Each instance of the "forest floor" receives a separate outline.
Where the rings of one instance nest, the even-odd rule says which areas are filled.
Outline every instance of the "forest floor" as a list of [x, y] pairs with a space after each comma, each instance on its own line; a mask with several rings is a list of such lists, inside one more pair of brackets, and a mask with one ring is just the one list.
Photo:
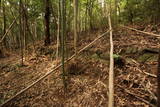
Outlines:
[[[74, 59], [67, 63], [66, 71], [68, 72], [67, 85], [67, 90], [64, 96], [64, 90], [63, 83], [61, 77], [61, 69], [59, 69], [42, 81], [41, 81], [19, 96], [10, 102], [6, 107], [49, 107], [53, 106], [58, 107], [103, 107], [107, 106], [108, 97], [108, 84], [109, 62], [109, 51], [110, 47], [109, 42], [109, 34], [99, 40], [89, 48], [83, 52]], [[158, 55], [157, 50], [159, 45], [160, 45], [157, 38], [138, 33], [124, 29], [119, 28], [117, 32], [114, 32], [113, 38], [114, 42], [114, 54], [115, 60], [120, 57], [120, 60], [116, 61], [114, 71], [115, 73], [115, 107], [149, 107], [149, 103], [150, 104], [156, 105], [156, 92], [157, 84], [156, 79], [157, 63]], [[36, 47], [36, 54], [26, 54], [25, 62], [25, 66], [20, 65], [21, 60], [20, 56], [15, 54], [5, 58], [0, 59], [0, 105], [6, 100], [13, 96], [18, 92], [26, 87], [45, 74], [49, 71], [55, 66], [60, 63], [60, 60], [55, 60], [56, 45], [54, 42], [51, 46], [47, 47], [42, 46], [42, 42], [37, 42]], [[78, 46], [79, 50], [94, 40], [99, 35], [103, 33], [99, 31], [94, 32], [81, 34]], [[69, 47], [69, 52], [68, 56], [71, 56], [73, 53], [73, 41], [67, 43]]]

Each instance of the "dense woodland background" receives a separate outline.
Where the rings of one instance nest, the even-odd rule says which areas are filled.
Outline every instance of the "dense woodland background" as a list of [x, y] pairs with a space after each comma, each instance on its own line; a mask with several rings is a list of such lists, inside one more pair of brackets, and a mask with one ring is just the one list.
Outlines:
[[[117, 23], [124, 24], [130, 24], [128, 23], [135, 24], [140, 24], [138, 25], [145, 24], [153, 23], [157, 24], [159, 21], [160, 12], [159, 1], [157, 0], [147, 0], [149, 1], [143, 0], [140, 1], [136, 0], [123, 0], [107, 1], [101, 0], [103, 1], [97, 0], [80, 0], [75, 4], [74, 4], [72, 0], [67, 0], [69, 1], [65, 1], [64, 14], [65, 17], [64, 20], [66, 28], [66, 35], [70, 35], [68, 33], [74, 32], [75, 25], [73, 24], [74, 20], [74, 5], [77, 5], [76, 6], [76, 10], [77, 12], [75, 13], [77, 22], [77, 32], [80, 33], [84, 31], [100, 29], [105, 29], [106, 26], [107, 28], [107, 3], [109, 4], [110, 2], [111, 10], [111, 15], [113, 19], [113, 25]], [[20, 23], [24, 24], [26, 29], [20, 29], [25, 31], [26, 38], [25, 42], [27, 44], [34, 40], [42, 40], [46, 35], [50, 36], [48, 37], [54, 40], [51, 41], [56, 41], [56, 37], [58, 32], [58, 27], [61, 19], [60, 18], [60, 9], [59, 2], [61, 2], [57, 0], [49, 1], [41, 0], [43, 1], [36, 1], [28, 0], [21, 1], [21, 9], [19, 6], [20, 1], [14, 0], [1, 0], [1, 18], [0, 20], [1, 24], [0, 31], [1, 35], [5, 34], [7, 30], [11, 24], [16, 19], [15, 23], [12, 28], [9, 32], [4, 43], [5, 47], [12, 48], [19, 48], [20, 42], [18, 35], [18, 33], [20, 30], [19, 25]], [[48, 32], [45, 28], [46, 24], [49, 24], [50, 32], [49, 34], [44, 34]], [[20, 22], [19, 20], [20, 16], [22, 21]], [[46, 8], [45, 6], [46, 3]]]
[[155, 106], [160, 107], [160, 79], [160, 70], [158, 65], [158, 61], [160, 63], [159, 51], [160, 23], [160, 0], [0, 0], [0, 102], [0, 106], [13, 107], [31, 107], [48, 107], [52, 106], [61, 107], [71, 107], [97, 107], [101, 106], [116, 107], [146, 107]]

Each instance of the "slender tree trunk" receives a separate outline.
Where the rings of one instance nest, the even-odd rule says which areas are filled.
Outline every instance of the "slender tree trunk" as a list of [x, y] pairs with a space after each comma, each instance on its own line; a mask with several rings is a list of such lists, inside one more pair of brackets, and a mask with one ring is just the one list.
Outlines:
[[[19, 35], [16, 35], [14, 36], [15, 40], [15, 44], [18, 44], [14, 46], [16, 47], [14, 48], [20, 48], [20, 42]], [[16, 19], [17, 19], [15, 15], [14, 14], [13, 9], [12, 11], [12, 7], [10, 7], [10, 11], [14, 19], [15, 20], [16, 20], [15, 22], [18, 27], [19, 25], [17, 21]]]
[[88, 17], [88, 0], [87, 0], [86, 5], [85, 9], [86, 7], [85, 11], [86, 15], [85, 13], [85, 24], [84, 27], [85, 25], [84, 30], [87, 30], [87, 26], [88, 20], [87, 21]]
[[65, 37], [64, 39], [65, 33], [65, 29], [66, 31], [65, 25], [66, 27], [65, 22], [65, 0], [61, 0], [61, 40], [62, 44], [61, 42], [61, 47], [62, 53], [61, 51], [62, 55], [62, 71], [63, 75], [62, 76], [64, 87], [64, 92], [65, 92], [67, 85], [65, 79], [65, 67], [64, 63], [65, 59], [65, 45], [64, 47], [65, 43]]
[[[2, 1], [0, 0], [0, 16], [2, 16], [1, 10], [2, 12]], [[0, 23], [1, 25], [3, 24], [1, 23]], [[1, 26], [0, 28], [1, 30]], [[0, 35], [2, 35], [1, 33]]]
[[74, 44], [75, 54], [77, 54], [77, 36], [78, 38], [77, 31], [77, 22], [78, 8], [78, 0], [74, 0]]
[[21, 65], [24, 65], [23, 56], [23, 33], [22, 26], [23, 28], [22, 23], [22, 17], [23, 19], [22, 14], [22, 0], [20, 0], [19, 9], [19, 15], [20, 13], [19, 20], [19, 27], [20, 33], [19, 31], [20, 35], [19, 33], [20, 38], [20, 42], [21, 52]]
[[157, 107], [160, 107], [160, 50], [159, 48], [159, 53], [158, 64], [157, 77], [158, 86], [157, 89], [157, 94], [158, 96], [157, 99], [158, 97], [157, 102]]
[[[0, 14], [2, 16], [1, 10], [2, 10], [2, 1], [0, 0]], [[2, 52], [1, 46], [0, 46], [0, 57], [3, 56], [3, 52]], [[2, 25], [2, 24], [1, 25]], [[2, 35], [2, 34], [1, 34]], [[0, 44], [1, 45], [1, 44]]]
[[59, 54], [60, 40], [60, 33], [61, 19], [61, 14], [60, 1], [58, 1], [58, 25], [57, 38], [57, 47], [56, 58], [58, 59]]
[[103, 17], [107, 17], [107, 10], [106, 1], [104, 0], [104, 2], [103, 9], [104, 7], [103, 12]]
[[[5, 35], [6, 31], [6, 18], [5, 5], [5, 1], [3, 0], [3, 35]], [[5, 47], [7, 47], [7, 43], [5, 42], [7, 42], [6, 39], [7, 38], [4, 38], [4, 42], [3, 42]]]
[[94, 2], [96, 1], [92, 0], [89, 0], [89, 10], [88, 8], [89, 21], [90, 29], [93, 30], [94, 29], [93, 22], [93, 10]]
[[26, 46], [26, 20], [25, 13], [27, 13], [26, 11], [26, 7], [25, 3], [27, 2], [24, 2], [24, 5], [22, 2], [23, 10], [22, 8], [23, 12], [22, 10], [23, 14], [22, 13], [23, 17], [23, 53], [24, 55], [23, 55], [25, 59], [25, 54]]
[[1, 0], [0, 1], [0, 11], [1, 9]]
[[45, 21], [45, 39], [44, 44], [45, 46], [50, 45], [51, 41], [50, 40], [50, 11], [49, 0], [45, 0], [45, 17], [44, 15]]
[[[35, 52], [35, 43], [34, 43], [35, 41], [34, 35], [33, 32], [30, 30], [30, 27], [28, 22], [28, 14], [27, 14], [27, 9], [24, 8], [24, 6], [22, 5], [24, 16], [25, 18], [26, 29], [28, 31], [29, 35], [31, 38], [32, 39], [33, 47]], [[25, 11], [26, 10], [26, 11]]]
[[118, 22], [117, 10], [118, 6], [118, 0], [114, 0], [115, 3], [113, 4], [115, 5], [114, 8], [114, 23], [116, 24], [114, 24], [116, 29]]
[[[81, 23], [82, 17], [81, 19], [81, 14], [80, 9], [81, 11], [81, 4], [80, 6], [81, 3], [79, 2], [82, 2], [77, 0], [77, 18], [78, 16], [77, 20], [78, 26], [77, 24], [77, 29], [78, 35], [81, 31]], [[77, 37], [77, 39], [78, 39], [78, 38]]]
[[38, 39], [37, 30], [37, 23], [35, 19], [34, 24], [34, 31], [35, 39]]
[[110, 51], [110, 60], [109, 75], [109, 96], [108, 94], [109, 99], [108, 103], [108, 107], [114, 107], [114, 66], [113, 51], [113, 44], [112, 29], [111, 20], [110, 16], [110, 12], [109, 10], [108, 19], [109, 26], [110, 32], [110, 48], [111, 46]]

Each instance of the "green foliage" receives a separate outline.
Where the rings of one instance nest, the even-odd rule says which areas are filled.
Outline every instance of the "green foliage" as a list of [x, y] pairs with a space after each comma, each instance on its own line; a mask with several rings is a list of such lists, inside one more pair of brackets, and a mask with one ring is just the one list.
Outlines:
[[128, 22], [132, 23], [137, 22], [150, 22], [158, 19], [155, 19], [155, 17], [159, 17], [160, 16], [159, 14], [160, 6], [157, 6], [158, 4], [160, 5], [160, 3], [157, 2], [157, 0], [122, 0], [120, 4], [121, 9], [120, 18], [121, 16], [121, 21], [124, 22]]
[[[119, 21], [119, 22], [124, 23], [130, 23], [149, 22], [147, 23], [154, 22], [159, 22], [160, 20], [160, 2], [157, 0], [118, 0], [118, 6], [117, 13]], [[115, 1], [113, 0], [105, 0], [106, 2], [106, 7], [101, 6], [103, 3], [99, 0], [79, 0], [79, 4], [78, 9], [79, 10], [78, 17], [78, 31], [86, 31], [91, 29], [91, 26], [93, 30], [96, 29], [106, 28], [107, 26], [107, 13], [108, 5], [111, 4], [111, 15], [114, 20], [114, 11]], [[26, 0], [26, 4], [24, 2], [25, 0], [22, 0], [24, 5], [26, 5], [27, 15], [28, 22], [29, 28], [34, 35], [31, 35], [27, 30], [27, 38], [26, 42], [29, 43], [34, 40], [31, 39], [39, 40], [44, 38], [44, 7], [45, 5], [44, 0]], [[9, 26], [19, 14], [19, 0], [4, 0], [4, 2], [1, 2], [1, 7], [3, 7], [3, 3], [5, 4], [6, 26], [6, 30]], [[60, 0], [50, 0], [50, 17], [51, 15], [50, 22], [50, 28], [51, 34], [53, 39], [56, 40], [56, 38], [58, 27], [58, 1]], [[73, 20], [74, 16], [73, 11], [73, 0], [66, 0], [66, 6], [65, 4], [66, 12], [66, 20], [65, 24], [67, 33], [68, 32], [72, 32], [74, 28], [73, 27]], [[16, 45], [13, 47], [18, 47], [19, 41], [19, 17], [16, 23], [11, 31], [7, 36], [7, 42]], [[0, 8], [0, 37], [2, 37], [3, 33], [3, 21], [4, 23], [3, 14], [3, 10], [4, 9]], [[35, 35], [34, 28], [38, 29], [37, 30], [37, 36], [35, 37], [31, 37]], [[35, 24], [36, 21], [36, 26]]]
[[116, 54], [113, 54], [113, 58], [116, 59], [120, 58], [120, 55]]

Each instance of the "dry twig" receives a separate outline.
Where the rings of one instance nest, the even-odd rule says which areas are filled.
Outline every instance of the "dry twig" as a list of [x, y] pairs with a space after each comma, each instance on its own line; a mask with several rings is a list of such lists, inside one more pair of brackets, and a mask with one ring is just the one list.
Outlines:
[[116, 85], [127, 93], [131, 95], [145, 103], [152, 107], [157, 107], [146, 100], [135, 94], [126, 89], [125, 90], [122, 86], [118, 85]]

